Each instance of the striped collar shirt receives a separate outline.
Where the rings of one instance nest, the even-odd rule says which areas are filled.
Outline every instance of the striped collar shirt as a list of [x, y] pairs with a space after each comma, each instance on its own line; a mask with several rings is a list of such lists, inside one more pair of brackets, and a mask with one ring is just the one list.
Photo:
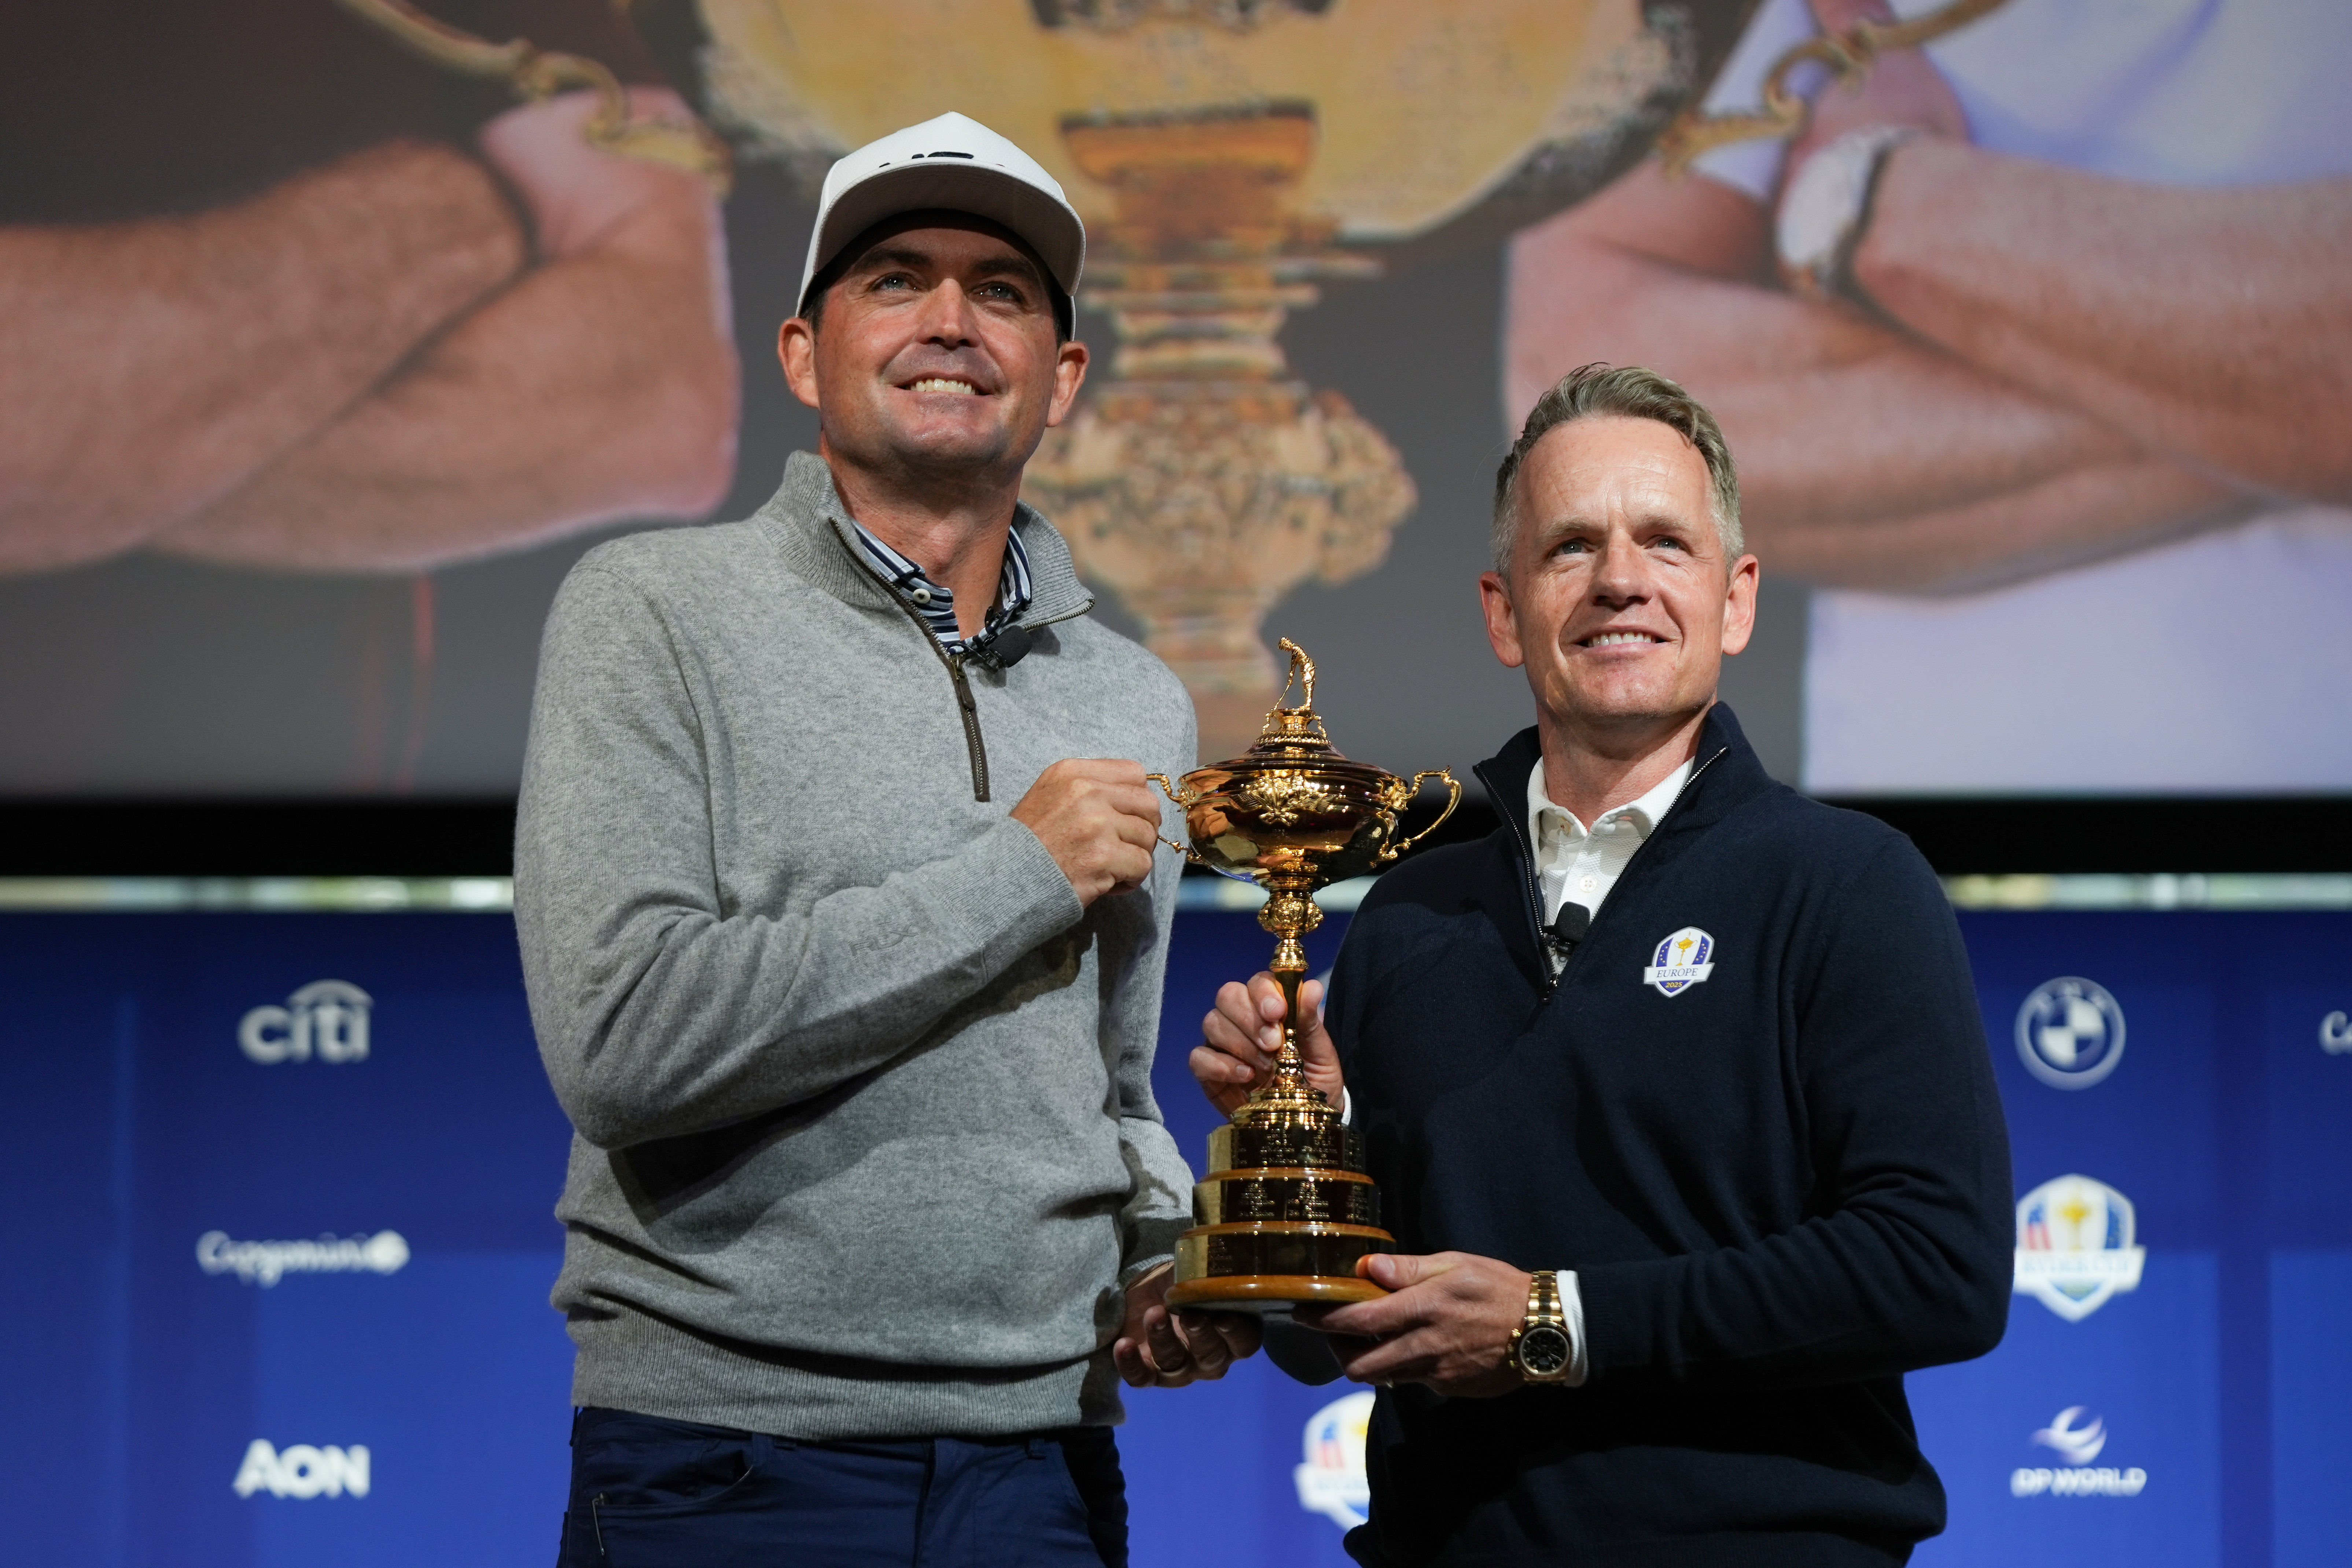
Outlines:
[[918, 563], [899, 553], [853, 519], [851, 522], [865, 552], [894, 590], [919, 615], [948, 655], [962, 655], [987, 634], [1016, 618], [1032, 602], [1033, 589], [1028, 555], [1016, 529], [1008, 531], [996, 602], [985, 616], [984, 632], [968, 639], [960, 634], [951, 591], [929, 579]]

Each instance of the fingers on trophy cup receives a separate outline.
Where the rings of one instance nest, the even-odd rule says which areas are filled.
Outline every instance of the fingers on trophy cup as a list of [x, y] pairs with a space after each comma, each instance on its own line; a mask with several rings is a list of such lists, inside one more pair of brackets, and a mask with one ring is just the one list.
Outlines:
[[[1185, 813], [1191, 859], [1268, 891], [1258, 922], [1277, 939], [1271, 966], [1287, 1009], [1273, 1073], [1209, 1140], [1208, 1175], [1194, 1189], [1194, 1226], [1179, 1238], [1171, 1307], [1282, 1312], [1296, 1304], [1366, 1300], [1386, 1293], [1355, 1273], [1360, 1258], [1393, 1247], [1393, 1237], [1379, 1227], [1379, 1194], [1365, 1171], [1360, 1136], [1341, 1122], [1341, 1111], [1306, 1081], [1297, 1040], [1298, 991], [1307, 967], [1302, 940], [1323, 918], [1313, 895], [1327, 884], [1380, 870], [1445, 820], [1459, 803], [1461, 785], [1443, 768], [1403, 777], [1345, 757], [1333, 747], [1314, 708], [1315, 665], [1286, 637], [1291, 673], [1255, 743], [1240, 758], [1193, 770], [1172, 787], [1164, 774], [1150, 775]], [[1397, 820], [1426, 781], [1435, 779], [1452, 792], [1444, 811], [1420, 835], [1398, 840]], [[1297, 708], [1278, 705], [1295, 681], [1302, 693]]]

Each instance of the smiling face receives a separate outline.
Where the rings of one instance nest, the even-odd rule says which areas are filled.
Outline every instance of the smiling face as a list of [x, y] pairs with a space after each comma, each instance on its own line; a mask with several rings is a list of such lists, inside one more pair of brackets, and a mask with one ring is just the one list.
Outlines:
[[783, 325], [778, 346], [788, 380], [802, 401], [819, 410], [825, 456], [870, 472], [928, 479], [964, 477], [985, 480], [1017, 475], [1047, 428], [1066, 415], [1083, 380], [1087, 351], [1077, 342], [1058, 342], [1052, 293], [1041, 265], [1008, 231], [983, 219], [948, 212], [903, 215], [859, 237], [855, 258], [825, 287], [818, 326], [798, 317]]
[[1491, 643], [1502, 663], [1526, 669], [1546, 730], [1612, 752], [1699, 716], [1714, 700], [1721, 658], [1744, 648], [1752, 625], [1758, 570], [1753, 555], [1727, 562], [1710, 508], [1710, 479], [1705, 460], [1679, 431], [1655, 420], [1601, 415], [1576, 419], [1549, 432], [1528, 451], [1517, 477], [1517, 522], [1508, 575], [1485, 574], [1480, 587]]

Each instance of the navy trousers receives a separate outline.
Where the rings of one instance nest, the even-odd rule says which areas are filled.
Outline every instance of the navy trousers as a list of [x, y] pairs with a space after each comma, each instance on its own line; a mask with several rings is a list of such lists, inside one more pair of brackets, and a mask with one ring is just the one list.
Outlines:
[[1126, 1568], [1127, 1503], [1116, 1447], [1109, 1428], [1082, 1427], [992, 1439], [953, 1438], [811, 1443], [591, 1406], [574, 1415], [571, 1493], [564, 1522], [559, 1568]]

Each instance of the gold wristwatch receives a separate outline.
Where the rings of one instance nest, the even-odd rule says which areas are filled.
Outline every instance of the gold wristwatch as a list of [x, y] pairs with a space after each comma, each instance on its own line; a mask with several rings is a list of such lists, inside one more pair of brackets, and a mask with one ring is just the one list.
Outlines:
[[1570, 1376], [1573, 1361], [1573, 1345], [1569, 1334], [1555, 1270], [1539, 1270], [1532, 1275], [1526, 1316], [1508, 1342], [1507, 1358], [1528, 1384], [1563, 1384]]

